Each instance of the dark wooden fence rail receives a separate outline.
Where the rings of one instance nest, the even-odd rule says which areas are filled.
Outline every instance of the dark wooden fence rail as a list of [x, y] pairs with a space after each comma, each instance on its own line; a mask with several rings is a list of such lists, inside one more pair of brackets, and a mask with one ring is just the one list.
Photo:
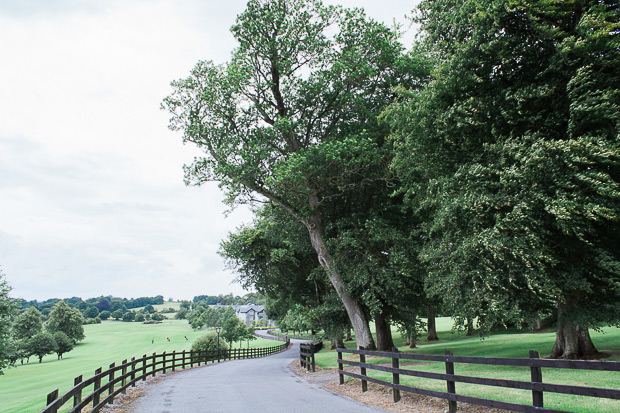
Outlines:
[[316, 343], [300, 343], [300, 365], [308, 370], [312, 369], [312, 372], [315, 372], [315, 358], [314, 354], [322, 349], [323, 344], [321, 341]]
[[[266, 348], [234, 349], [208, 352], [204, 351], [189, 351], [144, 355], [139, 359], [124, 360], [118, 365], [112, 363], [107, 370], [103, 371], [101, 367], [95, 370], [95, 375], [85, 380], [80, 376], [75, 378], [73, 387], [65, 393], [59, 397], [58, 389], [48, 394], [46, 406], [40, 413], [55, 413], [64, 405], [73, 399], [73, 406], [68, 412], [80, 412], [89, 406], [91, 412], [97, 412], [107, 404], [112, 403], [115, 397], [126, 392], [127, 387], [135, 387], [137, 381], [146, 380], [149, 376], [153, 377], [158, 373], [164, 373], [181, 369], [196, 367], [220, 360], [234, 360], [261, 357], [287, 350], [291, 342], [288, 341], [280, 345]], [[83, 397], [83, 390], [93, 384], [93, 391]]]
[[[543, 383], [542, 368], [591, 370], [604, 371], [620, 371], [620, 362], [547, 359], [540, 359], [538, 352], [530, 351], [529, 358], [506, 358], [460, 357], [454, 356], [447, 350], [444, 356], [401, 353], [395, 348], [390, 352], [367, 351], [363, 349], [358, 350], [338, 349], [338, 368], [340, 384], [344, 384], [344, 375], [362, 380], [362, 391], [367, 391], [367, 383], [371, 382], [392, 388], [395, 403], [400, 400], [400, 391], [408, 392], [448, 400], [450, 413], [456, 412], [457, 402], [461, 402], [520, 412], [563, 412], [555, 409], [544, 408], [543, 399], [544, 392], [567, 394], [620, 400], [620, 390], [571, 385]], [[488, 386], [528, 390], [532, 391], [532, 406], [456, 394], [456, 382]], [[503, 366], [519, 366], [531, 368], [531, 381], [522, 381], [457, 375], [454, 371], [454, 363]], [[400, 375], [412, 376], [430, 379], [445, 381], [447, 390], [443, 392], [408, 386], [400, 384]], [[399, 360], [410, 360], [440, 362], [445, 363], [446, 374], [419, 371], [399, 368]], [[392, 358], [392, 367], [388, 367], [366, 363], [365, 358], [367, 356]], [[365, 374], [367, 369], [392, 373], [392, 382], [369, 377]], [[358, 354], [360, 358], [359, 362], [343, 359], [343, 353]], [[360, 374], [344, 371], [344, 364], [360, 367]]]

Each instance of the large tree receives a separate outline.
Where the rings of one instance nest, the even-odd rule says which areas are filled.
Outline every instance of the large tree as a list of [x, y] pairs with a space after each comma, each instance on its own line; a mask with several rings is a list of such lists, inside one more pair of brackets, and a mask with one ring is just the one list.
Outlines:
[[41, 313], [34, 307], [29, 307], [16, 317], [13, 326], [13, 335], [16, 340], [24, 340], [28, 339], [42, 331], [43, 325]]
[[520, 320], [556, 306], [559, 311], [558, 331], [553, 357], [588, 357], [596, 352], [588, 333], [588, 327], [619, 322], [620, 240], [620, 82], [618, 36], [619, 7], [617, 1], [495, 0], [464, 1], [438, 0], [422, 2], [420, 15], [427, 52], [439, 62], [433, 82], [421, 93], [403, 93], [404, 100], [388, 111], [400, 152], [394, 166], [407, 185], [409, 200], [430, 217], [426, 230], [427, 247], [421, 255], [429, 269], [428, 289], [443, 299], [445, 309], [459, 315], [463, 323], [476, 317], [483, 327]]
[[186, 168], [187, 181], [196, 184], [216, 180], [226, 189], [231, 203], [266, 199], [280, 206], [305, 226], [320, 263], [347, 311], [356, 334], [357, 345], [373, 349], [374, 345], [367, 318], [359, 301], [350, 294], [326, 239], [323, 203], [348, 191], [359, 190], [383, 178], [380, 165], [386, 163], [386, 151], [382, 148], [386, 129], [377, 125], [376, 114], [393, 98], [392, 87], [402, 83], [412, 87], [412, 59], [403, 54], [396, 32], [366, 17], [362, 11], [323, 6], [319, 1], [291, 0], [251, 0], [231, 30], [239, 44], [228, 64], [220, 65], [200, 61], [187, 79], [173, 82], [174, 93], [164, 100], [164, 106], [172, 113], [171, 128], [184, 131], [184, 142], [192, 142], [205, 151], [205, 155]]
[[65, 302], [61, 300], [54, 305], [50, 313], [45, 329], [52, 334], [56, 332], [63, 332], [75, 343], [84, 339], [85, 338], [83, 325], [84, 318], [79, 310], [70, 308]]

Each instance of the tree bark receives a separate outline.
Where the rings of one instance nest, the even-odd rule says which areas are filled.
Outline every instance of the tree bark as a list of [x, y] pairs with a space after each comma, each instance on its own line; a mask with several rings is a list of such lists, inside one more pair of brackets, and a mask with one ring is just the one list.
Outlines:
[[346, 328], [346, 336], [345, 340], [348, 341], [352, 341], [351, 328], [352, 327], [348, 326]]
[[390, 325], [384, 317], [383, 313], [377, 312], [374, 317], [375, 321], [376, 333], [376, 346], [377, 350], [382, 351], [391, 351], [392, 348], [395, 347], [394, 344]]
[[434, 308], [432, 305], [428, 305], [427, 308], [427, 341], [435, 341], [439, 340], [436, 329], [435, 314]]
[[316, 209], [304, 222], [309, 232], [311, 243], [317, 253], [320, 265], [325, 269], [329, 279], [339, 297], [342, 301], [349, 317], [356, 337], [356, 343], [358, 347], [363, 347], [368, 350], [372, 350], [376, 349], [373, 337], [370, 330], [368, 321], [361, 305], [357, 300], [350, 296], [346, 289], [346, 285], [340, 275], [324, 241], [322, 220], [320, 210]]
[[588, 325], [576, 323], [567, 313], [571, 311], [574, 313], [578, 305], [576, 300], [570, 303], [558, 302], [558, 326], [556, 334], [556, 340], [551, 354], [551, 358], [581, 359], [587, 359], [597, 356], [598, 352], [593, 343], [589, 334]]

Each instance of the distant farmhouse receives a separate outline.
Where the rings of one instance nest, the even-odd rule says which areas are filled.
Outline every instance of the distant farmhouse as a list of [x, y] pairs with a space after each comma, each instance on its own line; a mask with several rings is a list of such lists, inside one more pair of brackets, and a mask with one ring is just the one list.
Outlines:
[[273, 325], [273, 321], [268, 319], [266, 314], [264, 305], [256, 305], [252, 303], [246, 305], [233, 305], [237, 318], [249, 326], [253, 324], [258, 325], [264, 323], [269, 326]]

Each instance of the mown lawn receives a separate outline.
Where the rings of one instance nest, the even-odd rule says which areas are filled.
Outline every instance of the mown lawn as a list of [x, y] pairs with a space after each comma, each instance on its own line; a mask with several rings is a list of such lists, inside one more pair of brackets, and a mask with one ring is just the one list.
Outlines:
[[[97, 368], [101, 367], [105, 370], [112, 363], [119, 363], [125, 359], [137, 358], [145, 354], [190, 350], [192, 342], [206, 331], [193, 331], [186, 320], [166, 320], [160, 324], [145, 324], [132, 322], [106, 321], [100, 324], [85, 325], [85, 340], [78, 344], [73, 351], [64, 355], [64, 360], [57, 360], [56, 355], [49, 355], [43, 358], [43, 362], [39, 365], [37, 357], [31, 357], [29, 363], [5, 370], [5, 374], [0, 377], [0, 412], [34, 412], [44, 408], [47, 394], [58, 388], [61, 394], [73, 387], [73, 379], [81, 374], [86, 378], [92, 376]], [[281, 344], [272, 340], [258, 339], [249, 342], [249, 347], [267, 347]], [[243, 342], [243, 347], [247, 347], [247, 342]]]
[[[445, 350], [450, 350], [456, 356], [527, 358], [530, 350], [538, 351], [542, 358], [550, 353], [555, 339], [555, 332], [531, 334], [526, 332], [509, 332], [493, 335], [482, 340], [478, 337], [467, 337], [450, 332], [451, 322], [449, 318], [438, 319], [439, 342], [420, 342], [417, 349], [410, 349], [404, 345], [404, 341], [397, 332], [393, 331], [396, 344], [400, 351], [427, 354], [443, 355]], [[565, 370], [543, 369], [543, 381], [549, 383], [577, 385], [620, 389], [620, 373], [577, 370]], [[620, 412], [620, 401], [604, 400], [595, 398], [545, 393], [544, 397], [545, 407], [578, 412]], [[464, 384], [456, 383], [457, 393], [504, 401], [531, 404], [532, 397], [531, 392], [527, 391]], [[464, 375], [530, 381], [530, 369], [521, 367], [488, 366], [465, 364], [455, 364], [455, 373]], [[591, 332], [593, 340], [598, 349], [609, 353], [608, 361], [620, 361], [620, 330], [616, 328], [605, 328], [602, 333]], [[446, 391], [446, 383], [442, 381], [400, 376], [400, 384], [440, 391]], [[317, 365], [326, 368], [336, 368], [337, 352], [325, 350], [316, 355]], [[401, 366], [401, 368], [438, 373], [445, 373], [445, 364], [431, 363]], [[391, 381], [392, 374], [367, 370], [369, 375], [387, 381]], [[367, 357], [368, 363], [388, 363], [391, 359]], [[359, 362], [359, 356], [345, 354], [345, 358]], [[347, 348], [355, 348], [355, 342], [346, 342]]]

